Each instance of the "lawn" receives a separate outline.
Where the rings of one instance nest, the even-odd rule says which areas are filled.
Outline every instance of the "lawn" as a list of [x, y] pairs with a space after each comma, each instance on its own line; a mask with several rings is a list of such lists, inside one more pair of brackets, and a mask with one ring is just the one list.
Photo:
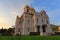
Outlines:
[[60, 36], [0, 36], [0, 40], [60, 40]]

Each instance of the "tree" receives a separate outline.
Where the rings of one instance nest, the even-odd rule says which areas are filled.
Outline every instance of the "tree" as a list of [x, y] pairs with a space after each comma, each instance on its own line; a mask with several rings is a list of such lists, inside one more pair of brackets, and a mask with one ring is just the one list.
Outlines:
[[14, 28], [5, 29], [1, 28], [3, 29], [0, 29], [0, 35], [7, 36], [11, 36], [12, 34], [13, 32], [14, 34]]

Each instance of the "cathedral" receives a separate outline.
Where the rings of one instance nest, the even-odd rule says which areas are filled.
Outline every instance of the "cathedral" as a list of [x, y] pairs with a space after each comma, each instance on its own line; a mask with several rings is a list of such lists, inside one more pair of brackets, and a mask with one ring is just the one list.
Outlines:
[[45, 11], [46, 10], [41, 10], [40, 12], [36, 12], [35, 9], [27, 5], [24, 7], [24, 11], [22, 15], [20, 16], [22, 17], [17, 16], [16, 18], [15, 27], [15, 34], [24, 35], [38, 35], [42, 36], [46, 35], [50, 35], [52, 31], [51, 26], [49, 20], [49, 18]]

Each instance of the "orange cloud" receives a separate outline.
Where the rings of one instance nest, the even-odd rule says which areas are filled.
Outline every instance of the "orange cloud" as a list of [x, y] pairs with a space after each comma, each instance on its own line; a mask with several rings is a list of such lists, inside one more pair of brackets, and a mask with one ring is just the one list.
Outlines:
[[6, 18], [2, 16], [0, 16], [0, 23], [6, 23], [10, 21], [10, 19], [8, 18]]
[[0, 30], [1, 28], [8, 29], [9, 27], [9, 25], [5, 24], [1, 24], [0, 22]]
[[[16, 0], [17, 2], [15, 4], [15, 0], [12, 2], [11, 0], [9, 1], [7, 0], [7, 6], [6, 3], [5, 4], [2, 0], [3, 3], [0, 2], [0, 28], [4, 27], [2, 28], [8, 28], [13, 25], [15, 25], [16, 16], [19, 15], [20, 16], [22, 14], [24, 6], [28, 4], [29, 5], [34, 1], [32, 0]], [[9, 2], [9, 3], [8, 4], [8, 2]]]
[[10, 20], [9, 18], [6, 18], [2, 16], [0, 16], [0, 30], [3, 26], [3, 28], [9, 28], [9, 24], [8, 24]]

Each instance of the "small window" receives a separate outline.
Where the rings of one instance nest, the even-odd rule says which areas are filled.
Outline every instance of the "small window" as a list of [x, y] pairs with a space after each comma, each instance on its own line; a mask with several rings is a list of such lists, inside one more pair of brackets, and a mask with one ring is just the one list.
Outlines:
[[42, 24], [44, 22], [42, 18]]
[[46, 20], [47, 25], [48, 24], [48, 20]]
[[33, 30], [34, 32], [34, 28], [33, 26]]
[[37, 19], [37, 24], [38, 22], [38, 17]]
[[29, 19], [28, 21], [28, 25], [30, 23]]
[[27, 28], [28, 30], [29, 33], [29, 27]]
[[42, 14], [41, 15], [42, 17]]

